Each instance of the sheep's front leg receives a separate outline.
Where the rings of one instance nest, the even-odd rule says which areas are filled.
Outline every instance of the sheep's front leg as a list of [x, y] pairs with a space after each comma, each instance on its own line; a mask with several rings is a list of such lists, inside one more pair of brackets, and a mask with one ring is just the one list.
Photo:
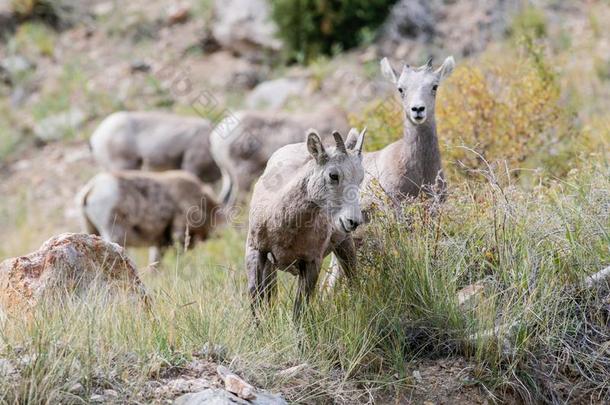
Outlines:
[[298, 265], [299, 272], [298, 279], [297, 295], [296, 296], [293, 311], [293, 316], [295, 323], [298, 323], [301, 317], [303, 309], [303, 302], [309, 303], [311, 297], [315, 291], [321, 265], [321, 261], [315, 261], [307, 262], [301, 261]]
[[248, 280], [248, 286], [251, 302], [251, 310], [256, 322], [258, 323], [257, 309], [259, 309], [261, 300], [266, 293], [265, 269], [270, 267], [266, 254], [254, 248], [247, 244], [245, 258], [245, 263]]
[[153, 265], [154, 267], [158, 267], [168, 247], [164, 246], [153, 246], [149, 248], [149, 265]]
[[324, 282], [323, 288], [328, 291], [331, 291], [340, 279], [345, 275], [349, 280], [353, 280], [357, 264], [357, 254], [354, 241], [352, 237], [348, 236], [345, 240], [338, 244], [333, 250], [333, 254], [330, 267], [330, 273], [326, 278]]

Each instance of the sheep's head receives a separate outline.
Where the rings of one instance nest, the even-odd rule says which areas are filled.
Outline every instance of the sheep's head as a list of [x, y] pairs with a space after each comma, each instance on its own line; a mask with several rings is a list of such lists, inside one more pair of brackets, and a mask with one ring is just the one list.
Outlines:
[[386, 57], [381, 60], [381, 70], [384, 77], [396, 85], [398, 91], [402, 102], [405, 113], [410, 121], [415, 125], [420, 125], [426, 122], [427, 118], [434, 115], [435, 101], [437, 90], [440, 82], [452, 72], [455, 66], [454, 58], [451, 56], [446, 58], [442, 65], [435, 71], [432, 66], [432, 58], [429, 59], [427, 63], [417, 69], [405, 64], [399, 77], [398, 78]]
[[332, 219], [333, 225], [337, 231], [348, 233], [356, 229], [363, 221], [362, 213], [360, 207], [360, 194], [359, 189], [364, 177], [364, 170], [362, 164], [362, 147], [366, 129], [361, 132], [355, 139], [346, 146], [341, 135], [336, 131], [332, 133], [337, 147], [325, 149], [316, 131], [309, 129], [307, 137], [307, 147], [309, 152], [315, 160], [315, 166], [307, 186], [308, 196], [326, 211]]

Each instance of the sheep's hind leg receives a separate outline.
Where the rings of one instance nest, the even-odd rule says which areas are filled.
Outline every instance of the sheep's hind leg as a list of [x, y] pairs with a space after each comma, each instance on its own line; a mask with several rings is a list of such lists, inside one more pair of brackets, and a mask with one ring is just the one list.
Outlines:
[[260, 308], [261, 300], [265, 294], [265, 268], [270, 266], [266, 254], [261, 252], [257, 249], [247, 246], [246, 248], [245, 263], [248, 280], [248, 286], [251, 302], [251, 310], [256, 323], [258, 324], [258, 316], [257, 312]]

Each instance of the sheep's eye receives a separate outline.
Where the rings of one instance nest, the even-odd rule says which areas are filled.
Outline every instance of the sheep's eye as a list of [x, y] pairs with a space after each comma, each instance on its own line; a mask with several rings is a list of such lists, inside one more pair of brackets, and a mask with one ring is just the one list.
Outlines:
[[405, 94], [404, 93], [404, 89], [399, 87], [398, 90], [401, 95]]
[[438, 88], [438, 84], [437, 86], [436, 84], [432, 86], [432, 90], [435, 94]]
[[339, 179], [339, 174], [335, 173], [329, 173], [329, 177], [331, 181], [337, 182]]

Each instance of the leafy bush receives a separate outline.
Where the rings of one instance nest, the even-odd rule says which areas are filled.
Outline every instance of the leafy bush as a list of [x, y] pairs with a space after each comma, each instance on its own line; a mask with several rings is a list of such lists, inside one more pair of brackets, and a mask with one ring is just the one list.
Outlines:
[[513, 37], [518, 39], [522, 36], [531, 36], [535, 38], [544, 38], [547, 34], [547, 20], [543, 11], [533, 6], [528, 6], [515, 16], [509, 29], [509, 34]]
[[346, 0], [342, 1], [322, 0], [272, 0], [272, 15], [279, 28], [279, 33], [288, 49], [289, 57], [305, 63], [319, 54], [330, 54], [338, 50], [354, 47], [366, 40], [372, 38], [374, 30], [383, 22], [395, 0]]
[[77, 3], [72, 0], [10, 0], [13, 13], [21, 20], [41, 20], [55, 27], [59, 27], [71, 24], [75, 18], [72, 14]]

